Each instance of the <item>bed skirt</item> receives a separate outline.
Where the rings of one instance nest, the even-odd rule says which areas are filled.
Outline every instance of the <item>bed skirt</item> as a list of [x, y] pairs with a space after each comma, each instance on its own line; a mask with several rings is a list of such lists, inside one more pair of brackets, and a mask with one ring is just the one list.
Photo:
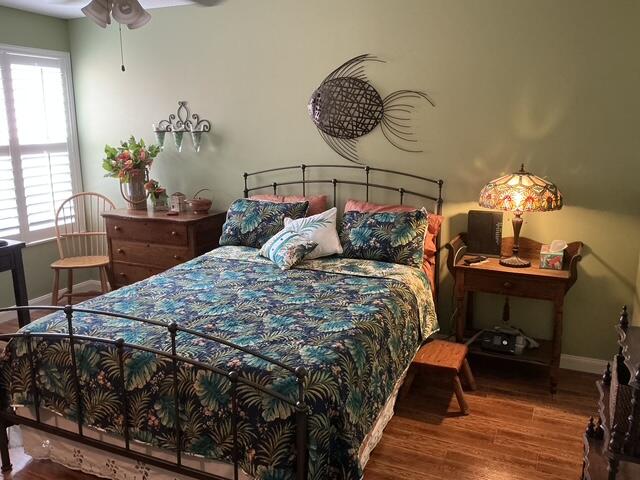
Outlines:
[[[98, 477], [113, 480], [192, 480], [189, 477], [118, 455], [103, 451], [68, 439], [27, 427], [21, 426], [22, 443], [25, 453], [38, 460], [48, 460], [74, 470], [78, 470]], [[399, 390], [406, 377], [407, 369], [396, 384], [393, 391], [379, 415], [372, 429], [362, 442], [359, 454], [359, 460], [363, 470], [367, 463], [372, 451], [380, 441], [384, 429], [392, 417]], [[233, 466], [227, 463], [183, 453], [182, 458], [182, 465], [226, 478], [233, 479]], [[175, 460], [175, 453], [138, 442], [131, 442], [131, 449], [157, 458], [169, 461]], [[46, 409], [40, 409], [42, 422], [74, 432], [77, 428], [75, 423]], [[109, 433], [90, 428], [84, 428], [85, 435], [113, 445], [124, 446], [122, 438]], [[35, 419], [33, 409], [21, 407], [16, 410], [19, 415]], [[249, 476], [241, 472], [239, 478], [243, 480], [252, 480]], [[16, 442], [15, 435], [11, 435], [12, 442]]]

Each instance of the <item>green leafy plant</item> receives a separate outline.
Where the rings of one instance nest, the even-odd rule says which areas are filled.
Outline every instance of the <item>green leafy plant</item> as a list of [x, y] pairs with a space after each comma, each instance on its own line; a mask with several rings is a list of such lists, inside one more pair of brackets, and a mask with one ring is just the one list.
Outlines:
[[128, 182], [133, 171], [149, 169], [153, 161], [160, 151], [160, 147], [156, 145], [151, 145], [147, 146], [141, 137], [138, 142], [133, 135], [126, 141], [122, 141], [118, 147], [105, 145], [105, 157], [102, 162], [103, 169], [107, 172], [104, 176], [118, 178], [124, 183]]

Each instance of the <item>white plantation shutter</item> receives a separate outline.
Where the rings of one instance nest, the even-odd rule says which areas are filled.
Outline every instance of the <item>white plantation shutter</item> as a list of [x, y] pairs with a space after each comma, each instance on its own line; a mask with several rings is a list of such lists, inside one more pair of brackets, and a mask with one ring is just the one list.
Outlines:
[[[20, 48], [0, 45], [0, 77], [2, 81], [0, 91], [0, 237], [20, 238], [28, 242], [38, 241], [54, 236], [55, 213], [62, 202], [79, 189], [79, 170], [75, 137], [75, 130], [69, 58], [65, 53]], [[75, 216], [71, 215], [67, 222], [75, 222]]]
[[[9, 133], [3, 88], [0, 88], [0, 238], [19, 234], [20, 228], [13, 175], [12, 160], [10, 155], [9, 142]], [[3, 71], [0, 64], [0, 86], [3, 84], [2, 79]]]

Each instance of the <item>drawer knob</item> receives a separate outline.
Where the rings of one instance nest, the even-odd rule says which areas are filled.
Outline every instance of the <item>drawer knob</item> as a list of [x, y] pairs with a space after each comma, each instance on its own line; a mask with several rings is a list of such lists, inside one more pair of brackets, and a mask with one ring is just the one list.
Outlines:
[[508, 282], [504, 282], [503, 287], [506, 288], [510, 288], [514, 285], [511, 282], [507, 281]]
[[177, 232], [175, 231], [171, 231], [171, 235], [173, 236], [177, 236]]
[[114, 225], [114, 230], [116, 231], [120, 231], [121, 229], [121, 227], [117, 225], [115, 227]]
[[123, 272], [122, 271], [119, 275], [121, 276], [119, 277], [126, 277], [126, 274]]
[[123, 249], [119, 248], [118, 247], [117, 252], [121, 254], [124, 253]]
[[177, 260], [181, 258], [180, 257], [179, 255], [173, 255], [173, 258]]

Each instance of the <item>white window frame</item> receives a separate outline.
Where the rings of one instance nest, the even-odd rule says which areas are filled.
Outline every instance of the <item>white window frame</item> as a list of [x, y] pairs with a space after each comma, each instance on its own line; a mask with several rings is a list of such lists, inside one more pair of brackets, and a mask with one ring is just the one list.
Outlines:
[[[73, 82], [70, 55], [66, 52], [10, 45], [0, 43], [0, 65], [3, 71], [0, 86], [4, 91], [9, 135], [9, 148], [0, 146], [0, 154], [8, 154], [11, 158], [13, 177], [19, 221], [19, 233], [4, 237], [11, 239], [20, 239], [30, 245], [46, 242], [55, 238], [55, 227], [47, 228], [30, 232], [28, 226], [26, 202], [22, 176], [21, 155], [42, 151], [43, 147], [49, 152], [64, 151], [68, 152], [71, 176], [72, 191], [73, 195], [82, 191], [82, 182], [76, 119]], [[42, 144], [21, 146], [19, 142], [13, 100], [12, 82], [7, 53], [29, 56], [44, 57], [36, 62], [44, 66], [48, 64], [48, 60], [52, 60], [56, 67], [60, 66], [66, 103], [67, 137], [67, 143]], [[0, 109], [0, 114], [4, 116], [5, 112]], [[34, 65], [32, 60], [27, 64]]]

